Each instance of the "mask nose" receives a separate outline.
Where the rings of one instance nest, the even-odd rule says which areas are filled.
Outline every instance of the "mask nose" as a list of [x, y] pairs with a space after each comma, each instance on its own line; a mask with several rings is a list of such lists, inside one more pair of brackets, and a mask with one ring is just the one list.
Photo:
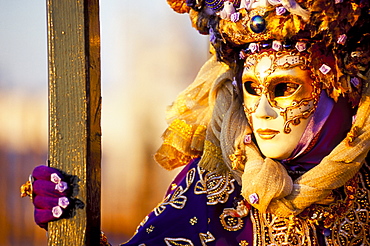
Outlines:
[[268, 100], [265, 94], [263, 94], [260, 99], [260, 101], [257, 108], [255, 112], [255, 116], [260, 119], [269, 120], [270, 120], [274, 119], [278, 117], [278, 113], [273, 109]]

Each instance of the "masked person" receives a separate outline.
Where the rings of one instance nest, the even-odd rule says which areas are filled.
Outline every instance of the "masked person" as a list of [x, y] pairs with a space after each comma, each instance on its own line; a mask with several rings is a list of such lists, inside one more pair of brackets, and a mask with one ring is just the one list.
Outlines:
[[[171, 7], [179, 13], [188, 13], [194, 26], [201, 33], [210, 35], [212, 57], [202, 68], [194, 82], [178, 97], [167, 113], [169, 125], [163, 136], [164, 142], [155, 155], [157, 162], [167, 169], [185, 166], [171, 184], [163, 201], [142, 221], [133, 237], [125, 245], [332, 245], [369, 245], [369, 193], [370, 189], [369, 167], [365, 160], [370, 146], [370, 129], [369, 121], [370, 103], [368, 83], [370, 54], [369, 1], [279, 0], [250, 1], [242, 0], [227, 1], [219, 0], [168, 0]], [[35, 219], [40, 225], [56, 218], [42, 216], [43, 208], [36, 205]], [[39, 187], [34, 193], [38, 197]]]

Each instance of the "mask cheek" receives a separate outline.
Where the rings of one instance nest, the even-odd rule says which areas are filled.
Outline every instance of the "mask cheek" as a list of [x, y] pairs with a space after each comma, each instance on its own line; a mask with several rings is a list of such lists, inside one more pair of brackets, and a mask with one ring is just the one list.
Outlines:
[[283, 114], [285, 123], [284, 128], [284, 132], [286, 133], [290, 133], [291, 131], [290, 125], [291, 126], [292, 125], [296, 126], [300, 124], [302, 119], [308, 119], [315, 109], [314, 104], [314, 100], [312, 99], [310, 100], [303, 100], [298, 103], [296, 103], [292, 106], [288, 107], [285, 109]]

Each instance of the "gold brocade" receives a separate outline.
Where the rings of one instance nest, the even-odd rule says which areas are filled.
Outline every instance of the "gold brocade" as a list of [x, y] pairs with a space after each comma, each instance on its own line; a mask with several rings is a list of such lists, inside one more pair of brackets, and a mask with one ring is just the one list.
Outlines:
[[194, 194], [199, 195], [206, 194], [207, 198], [207, 205], [215, 205], [219, 203], [225, 203], [229, 199], [229, 195], [233, 192], [235, 188], [234, 183], [235, 181], [232, 177], [230, 173], [227, 175], [219, 175], [215, 172], [208, 172], [198, 167], [199, 179], [196, 184], [194, 190]]
[[276, 245], [293, 246], [313, 246], [318, 245], [314, 226], [306, 221], [300, 219], [296, 217], [286, 218], [279, 217], [269, 213], [261, 213], [256, 209], [252, 209], [251, 217], [253, 225], [254, 235], [254, 246], [272, 246]]
[[343, 189], [338, 189], [333, 191], [333, 196], [337, 199], [328, 206], [316, 204], [310, 206], [297, 216], [283, 217], [279, 217], [269, 213], [262, 213], [252, 207], [251, 219], [253, 224], [254, 236], [254, 246], [270, 246], [274, 245], [299, 246], [311, 246], [318, 245], [317, 233], [326, 233], [326, 245], [331, 246], [343, 246], [370, 245], [370, 221], [369, 217], [370, 199], [370, 170], [368, 165], [365, 163], [359, 173], [353, 178], [347, 182]]
[[[202, 146], [203, 145], [199, 144], [204, 142], [206, 127], [202, 125], [196, 127], [188, 124], [183, 120], [175, 119], [170, 125], [163, 135], [164, 141], [162, 145], [155, 156], [155, 159], [166, 169], [171, 170], [180, 166], [186, 165], [192, 159], [200, 156], [202, 152]], [[196, 142], [198, 148], [192, 148], [191, 142]]]
[[180, 166], [186, 165], [190, 160], [201, 155], [203, 151], [207, 127], [210, 121], [214, 105], [214, 94], [213, 89], [216, 89], [226, 78], [230, 78], [232, 74], [229, 67], [225, 64], [218, 61], [213, 55], [203, 66], [193, 83], [184, 91], [180, 94], [172, 105], [167, 109], [167, 119], [169, 126], [164, 133], [162, 137], [164, 141], [162, 145], [156, 153], [154, 157], [157, 162], [167, 170], [171, 170]]

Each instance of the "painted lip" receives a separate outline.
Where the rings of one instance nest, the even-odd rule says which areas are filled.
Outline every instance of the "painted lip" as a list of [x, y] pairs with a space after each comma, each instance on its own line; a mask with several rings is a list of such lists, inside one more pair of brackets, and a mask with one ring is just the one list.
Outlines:
[[269, 140], [274, 138], [276, 135], [280, 133], [280, 131], [269, 129], [259, 129], [256, 131], [260, 138], [265, 140]]

